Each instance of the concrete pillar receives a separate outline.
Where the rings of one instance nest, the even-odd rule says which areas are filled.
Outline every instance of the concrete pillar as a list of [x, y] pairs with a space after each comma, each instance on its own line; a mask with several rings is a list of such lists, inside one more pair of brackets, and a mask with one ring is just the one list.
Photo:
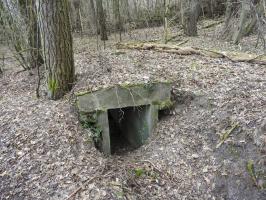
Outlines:
[[111, 147], [110, 140], [109, 125], [108, 116], [108, 112], [99, 112], [97, 118], [97, 123], [98, 125], [102, 131], [102, 143], [101, 150], [102, 150], [104, 154], [109, 155], [111, 154]]

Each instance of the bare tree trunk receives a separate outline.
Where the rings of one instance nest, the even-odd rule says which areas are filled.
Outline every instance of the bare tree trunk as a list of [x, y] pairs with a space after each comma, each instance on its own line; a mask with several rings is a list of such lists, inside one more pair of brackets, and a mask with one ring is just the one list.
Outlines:
[[105, 15], [102, 3], [102, 0], [96, 0], [97, 10], [97, 15], [100, 28], [100, 30], [101, 40], [105, 41], [108, 40], [107, 32], [106, 27], [106, 15]]
[[164, 13], [164, 35], [163, 40], [165, 44], [167, 43], [168, 39], [168, 21], [167, 17], [168, 11], [168, 4], [167, 0], [164, 0], [164, 10], [165, 8]]
[[90, 0], [89, 3], [89, 9], [88, 11], [90, 15], [90, 25], [92, 29], [94, 34], [97, 34], [99, 31], [97, 27], [97, 19], [95, 7], [94, 2], [94, 0]]
[[250, 6], [248, 1], [250, 0], [242, 0], [241, 7], [240, 21], [236, 31], [235, 32], [233, 36], [233, 42], [236, 44], [238, 44], [243, 36], [244, 36], [245, 32], [245, 24], [247, 20], [248, 15], [250, 11]]
[[113, 10], [115, 21], [115, 22], [116, 31], [120, 31], [119, 32], [120, 43], [122, 40], [122, 24], [121, 20], [120, 7], [120, 0], [113, 0]]
[[197, 36], [197, 22], [199, 17], [200, 11], [200, 7], [199, 0], [182, 0], [183, 17], [183, 23], [184, 33], [188, 36]]
[[69, 6], [67, 0], [37, 0], [38, 16], [38, 20], [42, 37], [43, 53], [44, 62], [46, 69], [47, 88], [48, 92], [48, 97], [55, 100], [61, 98], [66, 92], [70, 91], [73, 85], [75, 77], [74, 63], [73, 54], [72, 39], [70, 22], [69, 15]]
[[30, 64], [32, 67], [36, 67], [42, 65], [43, 63], [43, 59], [41, 55], [41, 39], [39, 27], [37, 21], [37, 13], [34, 0], [28, 0], [27, 10], [27, 14], [29, 33], [28, 37], [29, 43], [29, 45], [31, 48], [29, 52], [30, 52], [30, 61], [29, 59]]
[[121, 3], [121, 10], [123, 21], [124, 24], [131, 21], [131, 16], [129, 10], [130, 9], [128, 0], [122, 0]]
[[225, 28], [226, 30], [229, 25], [230, 19], [232, 18], [233, 12], [233, 8], [234, 8], [233, 4], [233, 0], [227, 0], [226, 5], [225, 20]]
[[263, 0], [263, 4], [264, 12], [264, 16], [266, 16], [266, 0]]
[[28, 48], [29, 46], [28, 53], [28, 57], [27, 57], [29, 64], [32, 68], [39, 66], [44, 63], [41, 54], [41, 48], [40, 35], [39, 28], [37, 23], [37, 19], [35, 3], [34, 0], [29, 0], [27, 1], [19, 1], [20, 12], [25, 19], [26, 25], [27, 25], [28, 33], [27, 38], [28, 36]]

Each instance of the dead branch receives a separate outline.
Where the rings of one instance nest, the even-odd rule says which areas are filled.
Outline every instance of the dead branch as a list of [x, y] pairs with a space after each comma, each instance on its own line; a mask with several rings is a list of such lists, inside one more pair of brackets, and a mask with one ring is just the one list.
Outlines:
[[221, 136], [221, 141], [216, 145], [216, 149], [218, 149], [229, 137], [234, 130], [239, 127], [239, 124], [237, 123], [232, 124], [232, 127], [228, 130], [224, 132]]
[[188, 42], [190, 40], [186, 39], [188, 40], [185, 40], [177, 44], [177, 46], [180, 46]]
[[228, 59], [233, 62], [245, 62], [266, 65], [266, 55], [264, 54], [258, 56], [258, 55], [244, 53], [236, 52], [223, 52], [206, 49], [204, 49], [196, 47], [181, 47], [177, 45], [166, 44], [150, 43], [120, 43], [116, 44], [117, 49], [121, 49], [150, 50], [156, 51], [160, 52], [173, 53], [180, 55], [199, 55], [212, 58], [224, 58]]
[[214, 22], [210, 24], [203, 26], [202, 29], [206, 29], [210, 28], [214, 26], [216, 26], [224, 22], [224, 20], [222, 20], [220, 21]]

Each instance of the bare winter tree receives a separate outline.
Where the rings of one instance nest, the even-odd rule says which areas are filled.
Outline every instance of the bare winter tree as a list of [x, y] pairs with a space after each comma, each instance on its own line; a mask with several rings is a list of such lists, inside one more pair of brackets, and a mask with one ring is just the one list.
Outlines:
[[81, 13], [82, 1], [80, 0], [72, 0], [70, 1], [71, 3], [71, 9], [72, 25], [72, 29], [76, 31], [77, 32], [81, 32], [82, 34], [83, 30], [83, 26], [81, 17]]
[[113, 0], [113, 12], [114, 16], [115, 26], [116, 31], [120, 32], [119, 33], [120, 43], [122, 39], [122, 23], [120, 11], [120, 0]]
[[265, 0], [227, 0], [226, 4], [225, 21], [224, 30], [222, 33], [222, 37], [226, 39], [232, 40], [237, 45], [245, 35], [246, 36], [256, 31], [258, 35], [258, 41], [265, 43], [265, 25], [266, 25], [265, 21], [264, 4]]
[[37, 22], [36, 11], [35, 6], [33, 0], [24, 1], [6, 0], [0, 0], [0, 16], [2, 23], [5, 32], [8, 37], [9, 46], [13, 54], [16, 59], [25, 70], [31, 69], [38, 65], [39, 67], [43, 62], [40, 52], [40, 41], [39, 30]]
[[30, 66], [34, 67], [39, 66], [43, 64], [43, 59], [41, 55], [41, 44], [39, 27], [37, 21], [37, 13], [35, 4], [34, 0], [29, 0], [27, 1], [19, 1], [21, 13], [22, 13], [25, 19], [27, 25], [28, 33], [28, 43], [30, 48], [29, 51], [30, 57], [29, 55], [29, 60]]
[[98, 33], [97, 26], [98, 28], [97, 24], [96, 13], [95, 9], [94, 0], [90, 0], [88, 3], [89, 5], [89, 9], [88, 11], [90, 16], [89, 16], [90, 18], [90, 22], [92, 30], [93, 28], [92, 32], [94, 33]]
[[38, 21], [40, 28], [42, 40], [44, 64], [45, 64], [47, 85], [48, 97], [55, 100], [60, 98], [67, 92], [71, 89], [74, 83], [75, 77], [73, 54], [72, 39], [70, 22], [69, 13], [69, 4], [67, 0], [37, 0], [38, 16]]
[[97, 9], [97, 13], [98, 21], [100, 29], [101, 40], [105, 41], [108, 40], [107, 32], [106, 27], [106, 16], [103, 8], [102, 1], [103, 0], [96, 0]]
[[182, 20], [183, 24], [184, 32], [187, 36], [196, 36], [197, 34], [197, 22], [200, 15], [200, 7], [199, 0], [183, 0], [181, 1], [182, 11]]

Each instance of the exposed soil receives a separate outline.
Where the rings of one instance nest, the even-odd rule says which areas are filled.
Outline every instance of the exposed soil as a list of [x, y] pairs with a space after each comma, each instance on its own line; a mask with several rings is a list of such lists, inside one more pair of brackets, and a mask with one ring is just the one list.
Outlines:
[[[20, 70], [13, 61], [9, 59], [4, 69], [4, 74], [0, 79], [0, 199], [142, 199], [194, 199], [261, 200], [266, 198], [266, 192], [263, 188], [266, 178], [266, 67], [258, 64], [234, 63], [225, 59], [212, 59], [195, 55], [185, 56], [148, 51], [116, 50], [114, 46], [114, 37], [106, 44], [107, 48], [103, 51], [103, 46], [97, 51], [95, 38], [75, 38], [75, 58], [77, 82], [72, 92], [59, 101], [50, 101], [45, 98], [45, 86], [41, 86], [41, 98], [37, 99], [35, 93], [37, 79], [35, 70], [31, 77], [28, 72], [15, 73]], [[156, 80], [173, 80], [173, 95], [176, 101], [175, 107], [165, 116], [159, 122], [155, 133], [144, 146], [136, 150], [117, 155], [106, 157], [96, 150], [87, 135], [88, 131], [83, 129], [79, 122], [75, 108], [72, 104], [72, 94], [77, 91], [92, 90], [120, 83], [150, 82]], [[200, 36], [196, 38], [188, 38], [190, 42], [183, 44], [226, 50], [236, 50], [261, 54], [262, 50], [253, 46], [256, 36], [245, 38], [239, 47], [210, 37], [216, 32], [216, 28], [200, 31]], [[159, 28], [137, 30], [131, 34], [139, 40], [156, 40], [161, 32]], [[231, 132], [229, 138], [217, 149], [216, 145], [221, 141], [219, 136], [230, 129], [236, 122], [239, 126]], [[247, 162], [254, 162], [256, 181], [247, 170]], [[180, 41], [188, 39], [181, 36]], [[131, 38], [127, 34], [126, 41]]]

